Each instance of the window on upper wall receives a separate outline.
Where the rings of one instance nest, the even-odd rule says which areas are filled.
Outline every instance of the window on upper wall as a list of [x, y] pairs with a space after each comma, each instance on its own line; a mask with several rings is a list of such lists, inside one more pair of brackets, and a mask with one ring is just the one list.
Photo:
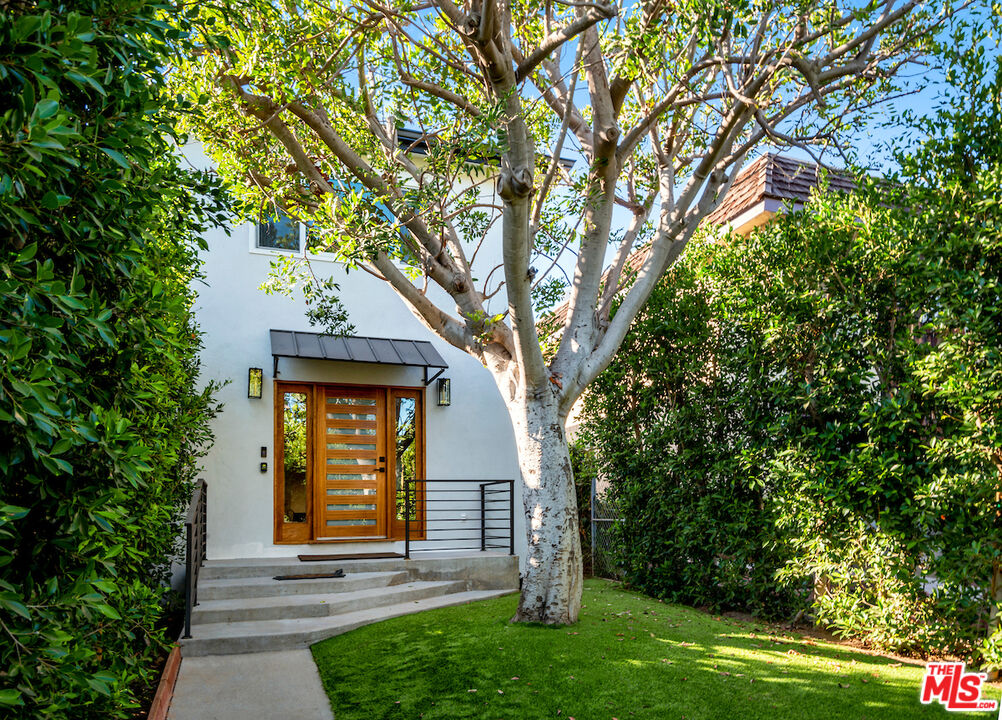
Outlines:
[[280, 211], [276, 217], [264, 219], [258, 224], [256, 245], [258, 248], [299, 252], [300, 248], [300, 225]]
[[[410, 234], [410, 230], [398, 222], [396, 218], [385, 204], [374, 199], [373, 193], [359, 182], [348, 182], [338, 179], [331, 179], [332, 184], [343, 201], [351, 202], [351, 216], [367, 230], [360, 231], [361, 235], [370, 236], [370, 231], [386, 222], [396, 227], [396, 232], [399, 238], [396, 242], [396, 246], [384, 248], [397, 263], [403, 265], [411, 262], [405, 240]], [[312, 222], [304, 222], [307, 251], [318, 254], [337, 254], [338, 235], [318, 227]], [[340, 232], [352, 232], [343, 228]]]

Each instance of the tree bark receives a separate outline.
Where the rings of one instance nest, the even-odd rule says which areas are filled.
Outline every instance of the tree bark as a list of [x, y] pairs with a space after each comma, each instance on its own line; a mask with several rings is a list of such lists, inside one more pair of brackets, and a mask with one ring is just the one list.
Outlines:
[[563, 420], [558, 408], [557, 394], [546, 387], [509, 402], [509, 410], [514, 428], [523, 483], [522, 490], [526, 521], [527, 551], [519, 607], [512, 621], [554, 624], [570, 624], [577, 621], [581, 602], [583, 574], [575, 488]]

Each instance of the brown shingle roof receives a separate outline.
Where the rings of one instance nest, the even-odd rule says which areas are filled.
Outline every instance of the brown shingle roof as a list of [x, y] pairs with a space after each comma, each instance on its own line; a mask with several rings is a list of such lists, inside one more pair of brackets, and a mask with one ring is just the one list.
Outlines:
[[[817, 165], [773, 154], [765, 154], [754, 161], [739, 174], [720, 206], [707, 217], [708, 223], [723, 225], [766, 199], [772, 199], [803, 204], [809, 199], [811, 190], [819, 184], [819, 169]], [[830, 171], [827, 176], [829, 185], [832, 189], [851, 191], [856, 186], [850, 176]]]
[[767, 183], [769, 173], [768, 169], [774, 156], [766, 154], [758, 158], [743, 170], [735, 180], [723, 201], [707, 218], [708, 222], [717, 225], [724, 224], [746, 210], [752, 207], [762, 200]]

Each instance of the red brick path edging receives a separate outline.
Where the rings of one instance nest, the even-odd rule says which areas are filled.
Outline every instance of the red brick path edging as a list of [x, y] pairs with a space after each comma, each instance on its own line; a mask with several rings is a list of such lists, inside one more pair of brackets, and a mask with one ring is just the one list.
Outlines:
[[172, 699], [181, 660], [180, 646], [175, 645], [171, 651], [167, 660], [155, 695], [148, 716], [148, 720], [166, 720], [168, 710]]

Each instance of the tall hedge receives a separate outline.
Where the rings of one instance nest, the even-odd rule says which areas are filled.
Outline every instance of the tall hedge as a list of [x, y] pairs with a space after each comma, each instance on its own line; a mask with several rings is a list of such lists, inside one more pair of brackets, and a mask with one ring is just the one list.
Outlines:
[[159, 92], [167, 38], [156, 14], [165, 9], [139, 0], [94, 0], [90, 2], [14, 2], [0, 4], [0, 449], [0, 716], [15, 718], [129, 717], [135, 714], [136, 693], [153, 680], [154, 660], [166, 642], [162, 630], [168, 562], [177, 549], [180, 521], [207, 431], [212, 390], [197, 387], [199, 335], [191, 315], [199, 233], [222, 217], [218, 191], [208, 179], [182, 169], [175, 155], [167, 104]]
[[956, 654], [987, 668], [1002, 668], [1002, 574], [1002, 311], [1002, 71], [998, 62], [975, 50], [951, 69], [957, 89], [937, 115], [916, 124], [924, 140], [917, 151], [899, 157], [902, 172], [889, 183], [869, 184], [850, 196], [822, 192], [801, 212], [788, 214], [749, 236], [706, 237], [668, 278], [587, 401], [586, 433], [599, 453], [627, 518], [619, 527], [619, 550], [628, 579], [649, 593], [694, 604], [743, 607], [769, 615], [804, 608], [822, 625], [880, 647], [922, 654]]
[[797, 591], [777, 586], [775, 575], [788, 558], [776, 527], [776, 507], [766, 500], [777, 492], [775, 481], [764, 472], [759, 458], [775, 417], [774, 387], [760, 358], [756, 334], [762, 327], [751, 314], [736, 322], [727, 318], [716, 282], [701, 270], [715, 246], [704, 239], [692, 245], [685, 262], [675, 267], [634, 322], [616, 358], [590, 389], [583, 412], [582, 441], [595, 450], [601, 474], [612, 483], [612, 495], [623, 520], [614, 530], [614, 553], [628, 582], [650, 594], [670, 601], [722, 610], [746, 610], [771, 618], [790, 617], [797, 606]]

